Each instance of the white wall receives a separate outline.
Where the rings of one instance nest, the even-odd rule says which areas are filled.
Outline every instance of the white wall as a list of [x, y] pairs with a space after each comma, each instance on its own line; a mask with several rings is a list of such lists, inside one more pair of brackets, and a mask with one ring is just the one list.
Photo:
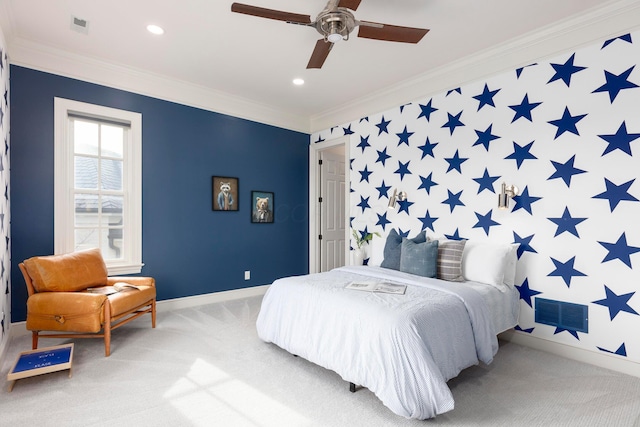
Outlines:
[[10, 297], [10, 212], [9, 189], [9, 75], [9, 67], [6, 43], [3, 32], [0, 26], [0, 140], [2, 144], [0, 150], [0, 189], [4, 195], [0, 200], [0, 361], [5, 350], [9, 335], [9, 326], [11, 322]]
[[[636, 224], [640, 215], [640, 108], [640, 31], [610, 41], [604, 41], [516, 70], [510, 71], [443, 93], [315, 133], [311, 137], [312, 143], [351, 134], [351, 207], [352, 227], [386, 234], [393, 227], [412, 237], [424, 228], [432, 235], [521, 243], [516, 284], [521, 292], [521, 313], [518, 333], [556, 344], [640, 363], [640, 296], [634, 295], [640, 285], [640, 227]], [[534, 305], [537, 297], [588, 305], [589, 333], [561, 330], [534, 322]], [[524, 190], [507, 211], [497, 210], [497, 193], [503, 180]], [[394, 188], [408, 192], [409, 207], [402, 211], [388, 212], [386, 203]], [[541, 103], [528, 113], [522, 106], [526, 96], [529, 103]], [[571, 65], [585, 68], [570, 74]], [[486, 135], [493, 135], [489, 142], [483, 142]], [[483, 179], [485, 171], [491, 179]], [[426, 145], [434, 144], [431, 152]]]

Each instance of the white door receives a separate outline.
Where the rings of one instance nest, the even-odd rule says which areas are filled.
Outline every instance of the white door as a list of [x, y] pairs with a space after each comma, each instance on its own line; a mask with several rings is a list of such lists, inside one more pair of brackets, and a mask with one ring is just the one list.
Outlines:
[[319, 177], [319, 192], [320, 196], [318, 201], [320, 205], [320, 246], [319, 257], [320, 271], [326, 271], [345, 265], [345, 208], [346, 193], [345, 182], [345, 163], [344, 144], [320, 152]]

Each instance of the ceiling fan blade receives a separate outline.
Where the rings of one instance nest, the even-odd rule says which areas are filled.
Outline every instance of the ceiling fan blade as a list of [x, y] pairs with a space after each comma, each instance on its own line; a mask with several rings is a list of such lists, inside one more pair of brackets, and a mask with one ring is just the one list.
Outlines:
[[317, 42], [306, 69], [316, 68], [321, 68], [333, 46], [333, 43], [327, 42], [323, 39], [319, 39]]
[[234, 12], [265, 18], [301, 24], [311, 24], [311, 19], [309, 15], [305, 15], [286, 12], [264, 8], [238, 3], [233, 3], [231, 6], [231, 11]]
[[359, 26], [358, 37], [388, 41], [410, 43], [418, 43], [429, 30], [417, 28], [389, 25], [362, 21]]
[[344, 7], [354, 11], [358, 9], [360, 2], [361, 4], [361, 0], [340, 0], [338, 4], [338, 7]]

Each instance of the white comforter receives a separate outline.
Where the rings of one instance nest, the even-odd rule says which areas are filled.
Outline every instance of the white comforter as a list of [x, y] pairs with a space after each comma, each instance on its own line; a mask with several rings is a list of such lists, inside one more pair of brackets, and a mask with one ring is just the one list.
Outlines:
[[[343, 267], [324, 273], [284, 278], [274, 282], [265, 295], [257, 322], [257, 330], [260, 338], [337, 373], [346, 381], [366, 387], [378, 396], [382, 402], [396, 414], [409, 418], [426, 419], [454, 409], [454, 401], [446, 382], [457, 375], [463, 369], [481, 362], [490, 363], [498, 349], [496, 334], [486, 305], [481, 295], [463, 284], [425, 278], [387, 269], [372, 267]], [[408, 284], [405, 295], [374, 293], [345, 289], [345, 284], [365, 280]]]

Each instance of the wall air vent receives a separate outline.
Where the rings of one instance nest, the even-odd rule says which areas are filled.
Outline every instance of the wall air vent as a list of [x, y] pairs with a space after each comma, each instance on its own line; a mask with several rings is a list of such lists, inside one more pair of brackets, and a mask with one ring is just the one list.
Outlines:
[[540, 298], [535, 298], [535, 322], [573, 331], [588, 333], [588, 306], [577, 304]]
[[88, 20], [81, 19], [74, 16], [71, 16], [71, 24], [70, 26], [72, 30], [86, 35], [88, 34], [89, 24]]

